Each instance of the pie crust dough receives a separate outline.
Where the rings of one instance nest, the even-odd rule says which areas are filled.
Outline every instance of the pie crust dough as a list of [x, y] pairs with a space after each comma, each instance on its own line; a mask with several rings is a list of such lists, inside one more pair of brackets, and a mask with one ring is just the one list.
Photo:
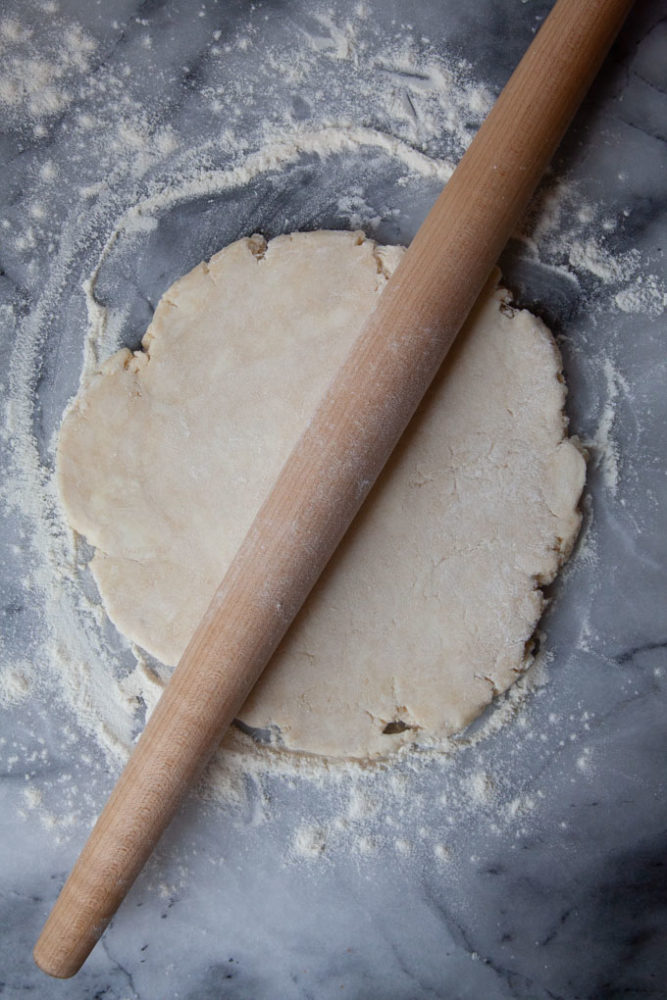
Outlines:
[[[530, 661], [531, 639], [545, 602], [539, 586], [550, 583], [572, 546], [581, 522], [577, 507], [585, 476], [585, 463], [576, 442], [567, 438], [560, 356], [553, 339], [539, 318], [509, 306], [507, 293], [491, 285], [486, 290], [390, 463], [239, 716], [246, 725], [270, 730], [284, 747], [326, 755], [364, 758], [383, 755], [404, 743], [430, 743], [461, 730], [518, 677]], [[235, 242], [176, 282], [162, 297], [139, 351], [120, 350], [84, 385], [68, 410], [60, 434], [57, 458], [58, 482], [68, 520], [96, 549], [91, 568], [110, 618], [122, 632], [166, 664], [176, 663], [274, 479], [404, 251], [377, 245], [359, 233], [321, 231], [280, 236], [267, 243], [259, 236]]]

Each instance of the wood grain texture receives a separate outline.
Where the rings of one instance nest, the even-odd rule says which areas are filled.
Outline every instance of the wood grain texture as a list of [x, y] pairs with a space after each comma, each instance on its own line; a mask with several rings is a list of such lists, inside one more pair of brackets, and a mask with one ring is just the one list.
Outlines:
[[34, 960], [48, 974], [67, 978], [79, 969], [141, 869], [184, 795], [205, 766], [326, 564], [372, 486], [447, 353], [630, 8], [631, 0], [559, 0], [409, 248], [348, 358], [331, 385], [312, 422], [290, 456], [191, 641], [59, 897], [35, 947]]

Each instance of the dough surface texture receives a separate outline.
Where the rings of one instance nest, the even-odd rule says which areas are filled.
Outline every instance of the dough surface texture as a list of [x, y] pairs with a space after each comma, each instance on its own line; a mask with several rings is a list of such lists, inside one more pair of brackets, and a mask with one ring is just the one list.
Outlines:
[[[325, 755], [365, 758], [384, 755], [404, 743], [430, 744], [462, 729], [517, 678], [530, 662], [530, 641], [544, 604], [539, 586], [551, 582], [577, 536], [585, 463], [576, 443], [567, 438], [559, 352], [549, 332], [534, 315], [508, 307], [506, 292], [489, 286], [376, 487], [239, 716], [249, 726], [272, 729], [284, 747]], [[277, 237], [267, 244], [258, 236], [232, 244], [176, 282], [162, 297], [139, 351], [119, 350], [82, 389], [65, 415], [58, 446], [56, 475], [68, 520], [96, 549], [90, 565], [110, 618], [122, 632], [167, 665], [176, 663], [274, 479], [401, 257], [401, 248], [380, 247], [359, 233], [316, 232]]]

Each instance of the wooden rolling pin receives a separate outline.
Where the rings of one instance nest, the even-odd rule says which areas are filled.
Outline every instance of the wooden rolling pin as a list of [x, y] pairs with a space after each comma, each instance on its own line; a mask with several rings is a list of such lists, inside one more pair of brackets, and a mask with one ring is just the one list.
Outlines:
[[631, 0], [558, 0], [386, 287], [377, 306], [262, 507], [174, 673], [56, 903], [34, 950], [35, 962], [50, 975], [68, 978], [80, 968], [149, 856], [181, 800], [209, 760], [360, 507], [431, 382], [481, 290], [631, 6]]

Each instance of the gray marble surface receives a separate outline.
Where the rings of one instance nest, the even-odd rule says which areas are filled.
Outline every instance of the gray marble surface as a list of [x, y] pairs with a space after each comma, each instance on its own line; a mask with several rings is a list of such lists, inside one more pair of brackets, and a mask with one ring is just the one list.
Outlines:
[[[501, 264], [516, 298], [546, 317], [559, 337], [568, 379], [571, 426], [590, 446], [584, 539], [558, 584], [545, 623], [548, 677], [511, 718], [450, 755], [357, 778], [355, 784], [275, 774], [249, 775], [234, 803], [191, 797], [82, 971], [70, 982], [51, 981], [32, 965], [31, 946], [119, 770], [61, 696], [40, 586], [33, 578], [36, 509], [28, 478], [18, 484], [12, 449], [28, 430], [36, 445], [30, 459], [49, 482], [54, 432], [80, 377], [87, 311], [81, 284], [98, 267], [95, 297], [118, 311], [107, 341], [135, 346], [163, 289], [189, 267], [238, 235], [324, 226], [361, 226], [384, 241], [409, 241], [440, 184], [426, 169], [416, 178], [389, 146], [353, 144], [326, 158], [309, 147], [215, 191], [197, 182], [261, 150], [270, 123], [372, 129], [430, 157], [457, 157], [465, 140], [429, 107], [422, 81], [397, 54], [396, 41], [410, 40], [413, 66], [440, 55], [471, 81], [497, 93], [551, 5], [540, 0], [415, 0], [407, 9], [399, 3], [207, 2], [3, 2], [0, 11], [1, 182], [0, 275], [3, 395], [9, 402], [2, 443], [11, 485], [2, 534], [2, 648], [4, 687], [0, 752], [0, 996], [54, 998], [293, 1000], [347, 998], [481, 1000], [667, 998], [665, 488], [664, 269], [667, 93], [667, 3], [639, 2], [563, 146], [521, 237], [512, 240]], [[182, 194], [113, 233], [115, 221], [177, 178]], [[406, 120], [373, 97], [387, 76], [387, 103], [404, 101]], [[562, 181], [574, 190], [553, 213], [553, 192]], [[107, 629], [121, 663], [130, 653]], [[9, 683], [19, 675], [31, 678], [27, 693]], [[16, 402], [21, 376], [31, 405]]]

